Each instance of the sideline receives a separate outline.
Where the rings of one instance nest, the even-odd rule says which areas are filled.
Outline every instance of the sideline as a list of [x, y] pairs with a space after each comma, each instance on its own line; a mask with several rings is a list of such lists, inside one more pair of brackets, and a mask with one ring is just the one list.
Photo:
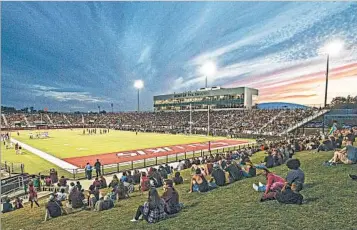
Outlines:
[[15, 144], [18, 143], [21, 147], [42, 158], [63, 169], [71, 173], [74, 169], [78, 169], [78, 167], [71, 164], [40, 150], [30, 146], [17, 140], [13, 138], [10, 138], [10, 141]]

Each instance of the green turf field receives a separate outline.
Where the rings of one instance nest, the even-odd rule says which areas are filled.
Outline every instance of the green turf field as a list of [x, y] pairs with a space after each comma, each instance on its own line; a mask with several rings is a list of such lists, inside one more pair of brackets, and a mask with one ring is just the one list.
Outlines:
[[118, 131], [110, 130], [109, 134], [83, 135], [82, 133], [83, 129], [75, 129], [73, 130], [48, 130], [50, 138], [44, 139], [29, 139], [29, 135], [30, 131], [21, 131], [19, 137], [13, 132], [12, 137], [31, 146], [55, 156], [59, 158], [65, 158], [83, 156], [93, 155], [118, 151], [135, 150], [133, 149], [147, 148], [180, 144], [185, 144], [197, 142], [203, 142], [218, 139], [225, 139], [221, 137], [220, 138], [201, 136], [172, 135], [168, 134], [140, 133], [137, 135], [133, 132]]
[[21, 150], [23, 154], [19, 155], [16, 155], [14, 149], [5, 149], [3, 145], [1, 145], [1, 162], [6, 162], [4, 161], [11, 163], [19, 164], [23, 163], [25, 166], [25, 172], [28, 173], [33, 174], [44, 173], [44, 172], [48, 173], [50, 168], [55, 168], [61, 176], [62, 175], [70, 176], [70, 175], [67, 171], [63, 170], [60, 168], [45, 160], [40, 157], [25, 150]]
[[[315, 229], [348, 229], [353, 230], [357, 225], [356, 215], [357, 211], [356, 198], [357, 182], [350, 179], [348, 173], [357, 173], [357, 166], [340, 165], [333, 167], [324, 167], [321, 163], [331, 157], [332, 153], [325, 153], [313, 154], [309, 152], [298, 153], [296, 157], [300, 159], [306, 178], [306, 186], [302, 192], [306, 202], [302, 206], [280, 204], [275, 201], [259, 202], [261, 194], [252, 190], [252, 183], [266, 182], [262, 176], [243, 180], [227, 186], [217, 189], [205, 194], [188, 194], [190, 174], [189, 170], [184, 171], [185, 184], [176, 187], [180, 195], [180, 201], [185, 203], [185, 208], [176, 217], [165, 220], [156, 224], [148, 224], [143, 221], [135, 223], [130, 222], [138, 206], [143, 204], [147, 198], [147, 192], [142, 195], [136, 193], [132, 194], [131, 198], [117, 203], [113, 209], [101, 212], [84, 211], [54, 219], [42, 224], [44, 216], [44, 199], [40, 203], [41, 207], [31, 210], [28, 204], [24, 209], [2, 215], [3, 229], [53, 229], [59, 226], [64, 229], [111, 229], [116, 228], [133, 230], [134, 229]], [[272, 169], [279, 175], [285, 177], [288, 170], [285, 165]], [[263, 159], [264, 153], [259, 153], [252, 158], [253, 162], [258, 163]], [[162, 194], [161, 188], [158, 193]]]

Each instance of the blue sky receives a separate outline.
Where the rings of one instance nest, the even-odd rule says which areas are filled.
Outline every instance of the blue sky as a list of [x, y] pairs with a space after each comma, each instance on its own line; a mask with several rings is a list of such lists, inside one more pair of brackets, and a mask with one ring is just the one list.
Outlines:
[[217, 73], [209, 79], [209, 84], [229, 87], [240, 86], [250, 86], [261, 90], [261, 101], [282, 101], [309, 104], [317, 104], [322, 103], [325, 58], [318, 50], [327, 42], [336, 39], [345, 41], [345, 50], [342, 55], [331, 60], [332, 87], [329, 96], [356, 94], [357, 90], [350, 85], [357, 85], [357, 15], [357, 2], [150, 2], [2, 2], [2, 84], [1, 88], [2, 104], [17, 107], [33, 106], [38, 109], [46, 107], [50, 110], [65, 111], [96, 111], [99, 104], [103, 109], [110, 110], [110, 103], [114, 103], [114, 110], [119, 111], [136, 110], [136, 92], [133, 86], [134, 80], [141, 79], [146, 83], [141, 93], [141, 107], [146, 110], [152, 109], [153, 95], [198, 89], [204, 85], [204, 77], [197, 71], [206, 61], [215, 61], [218, 67]]

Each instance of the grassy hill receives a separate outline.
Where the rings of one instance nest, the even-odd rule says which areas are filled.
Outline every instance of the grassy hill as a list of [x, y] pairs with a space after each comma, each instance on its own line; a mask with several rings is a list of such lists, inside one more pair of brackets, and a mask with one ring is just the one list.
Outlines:
[[[352, 229], [357, 227], [357, 221], [356, 217], [357, 209], [356, 201], [357, 183], [348, 177], [348, 173], [357, 173], [356, 165], [352, 166], [340, 165], [333, 167], [323, 167], [322, 162], [332, 157], [332, 152], [315, 154], [310, 152], [303, 152], [296, 155], [301, 161], [306, 177], [306, 186], [302, 193], [305, 198], [305, 202], [302, 206], [280, 204], [275, 201], [259, 202], [261, 194], [256, 192], [252, 189], [252, 183], [265, 182], [263, 176], [243, 180], [227, 186], [217, 189], [205, 194], [188, 194], [190, 174], [187, 170], [183, 173], [186, 183], [176, 187], [180, 195], [180, 199], [185, 205], [184, 210], [175, 217], [155, 224], [148, 224], [143, 221], [135, 223], [130, 222], [138, 206], [148, 198], [146, 193], [142, 196], [138, 193], [134, 193], [131, 199], [123, 200], [116, 204], [115, 208], [107, 211], [99, 212], [84, 211], [55, 219], [42, 223], [44, 216], [44, 201], [40, 201], [41, 207], [32, 209], [27, 205], [24, 209], [2, 215], [2, 229], [53, 229], [57, 228], [66, 229], [201, 229], [326, 229]], [[276, 173], [285, 177], [288, 168], [284, 165], [273, 169]], [[264, 153], [258, 153], [253, 158], [253, 162], [258, 163], [263, 157]]]

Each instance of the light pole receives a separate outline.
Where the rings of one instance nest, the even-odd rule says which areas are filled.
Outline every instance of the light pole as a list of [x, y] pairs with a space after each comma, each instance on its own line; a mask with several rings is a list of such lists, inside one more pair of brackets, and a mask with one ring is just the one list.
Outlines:
[[329, 64], [330, 56], [334, 56], [339, 54], [343, 47], [343, 42], [338, 40], [328, 43], [324, 48], [324, 53], [327, 54], [326, 73], [325, 88], [324, 107], [325, 109], [327, 105], [328, 84], [329, 70]]
[[141, 80], [137, 80], [134, 82], [134, 86], [137, 90], [137, 112], [140, 112], [140, 88], [141, 90], [144, 86], [144, 82]]
[[[327, 55], [326, 70], [325, 88], [324, 103], [324, 108], [326, 108], [327, 104], [328, 86], [329, 70], [329, 66], [330, 56], [333, 56], [338, 55], [343, 48], [343, 42], [338, 40], [334, 41], [333, 41], [325, 45], [325, 46], [323, 49], [324, 54]], [[322, 131], [324, 135], [325, 133], [325, 115], [323, 115], [323, 120]]]
[[205, 88], [209, 87], [208, 86], [208, 77], [212, 77], [216, 73], [217, 67], [215, 63], [211, 61], [209, 61], [202, 65], [202, 67], [200, 69], [200, 73], [204, 75], [205, 77]]
[[[209, 87], [208, 86], [208, 77], [213, 77], [215, 74], [217, 70], [217, 68], [216, 64], [212, 61], [207, 61], [207, 62], [203, 64], [203, 65], [200, 69], [200, 73], [204, 75], [205, 77], [205, 88]], [[207, 127], [207, 136], [209, 136], [210, 128], [210, 111], [210, 106], [207, 100], [207, 122], [208, 120]]]

